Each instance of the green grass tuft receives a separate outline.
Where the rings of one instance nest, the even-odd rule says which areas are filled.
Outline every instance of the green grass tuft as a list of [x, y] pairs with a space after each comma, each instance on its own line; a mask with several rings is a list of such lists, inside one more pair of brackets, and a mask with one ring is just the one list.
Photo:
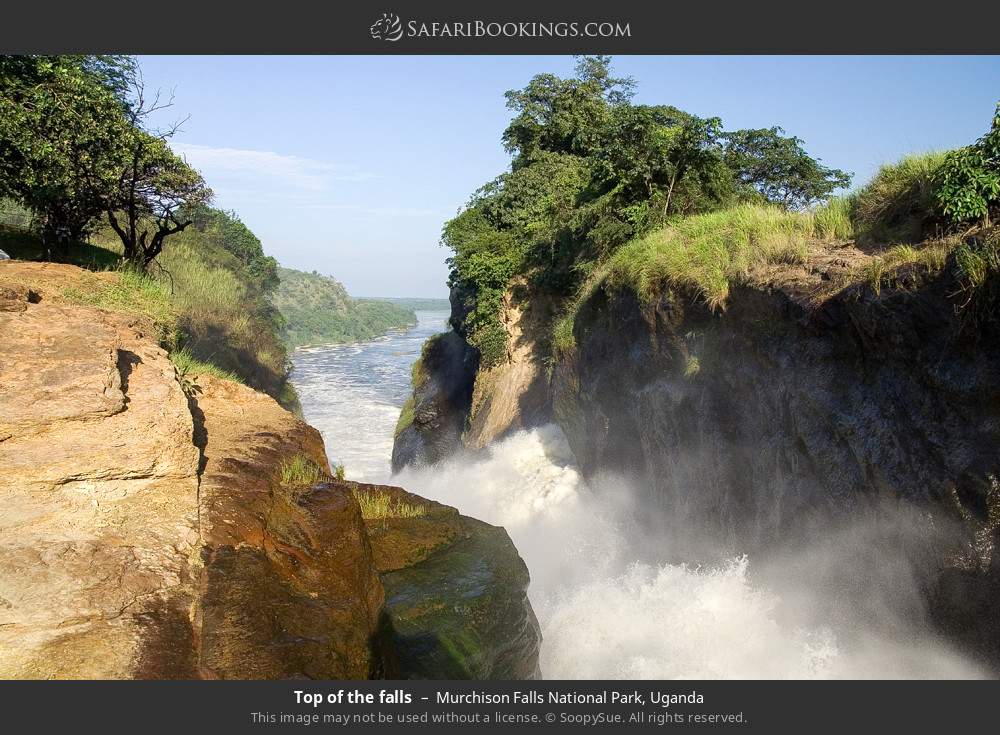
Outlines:
[[853, 218], [858, 237], [862, 242], [879, 243], [912, 243], [922, 240], [928, 223], [934, 218], [938, 207], [935, 198], [935, 181], [938, 171], [948, 152], [930, 152], [907, 156], [895, 163], [883, 166], [869, 183], [853, 195]]
[[374, 520], [392, 518], [412, 518], [426, 515], [426, 508], [421, 505], [415, 505], [398, 500], [394, 501], [389, 493], [383, 490], [363, 490], [356, 488], [354, 494], [361, 508], [362, 516], [365, 520]]
[[281, 482], [286, 485], [299, 487], [315, 485], [323, 479], [326, 474], [319, 465], [303, 454], [298, 454], [293, 457], [282, 462], [281, 469]]
[[243, 380], [239, 375], [221, 368], [214, 364], [197, 359], [186, 349], [182, 348], [171, 352], [169, 356], [180, 376], [194, 376], [206, 374], [219, 378], [243, 384]]

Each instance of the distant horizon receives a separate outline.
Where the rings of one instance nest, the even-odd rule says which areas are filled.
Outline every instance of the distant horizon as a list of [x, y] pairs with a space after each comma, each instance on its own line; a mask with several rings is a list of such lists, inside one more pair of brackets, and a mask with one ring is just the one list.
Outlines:
[[[163, 125], [191, 116], [170, 144], [201, 172], [216, 193], [215, 207], [235, 210], [282, 266], [332, 276], [352, 294], [383, 292], [386, 298], [447, 298], [447, 251], [438, 244], [441, 228], [480, 186], [505, 171], [510, 161], [499, 139], [510, 118], [503, 92], [524, 86], [535, 73], [572, 76], [575, 61], [571, 56], [395, 56], [373, 57], [146, 56], [138, 58], [148, 87], [175, 91], [174, 106], [160, 113], [156, 122]], [[637, 103], [674, 105], [698, 115], [721, 117], [726, 130], [778, 126], [803, 139], [806, 150], [827, 165], [853, 172], [853, 187], [864, 184], [879, 166], [908, 154], [969, 144], [987, 130], [1000, 89], [1000, 57], [623, 56], [614, 58], [614, 73], [635, 78]]]

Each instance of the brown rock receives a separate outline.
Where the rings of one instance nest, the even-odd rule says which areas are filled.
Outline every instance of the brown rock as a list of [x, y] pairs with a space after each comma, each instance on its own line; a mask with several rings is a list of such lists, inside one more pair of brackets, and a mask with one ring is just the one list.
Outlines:
[[4, 300], [25, 306], [0, 313], [0, 678], [188, 678], [366, 677], [394, 671], [380, 631], [383, 592], [374, 568], [358, 505], [349, 491], [339, 486], [287, 487], [279, 482], [281, 462], [300, 453], [326, 467], [321, 437], [271, 399], [244, 386], [196, 375], [188, 399], [166, 354], [150, 339], [147, 319], [72, 305], [59, 298], [64, 289], [106, 285], [115, 274], [93, 274], [73, 267], [14, 262], [0, 266]]
[[[175, 641], [177, 626], [191, 633], [187, 610], [191, 602], [189, 558], [197, 541], [198, 449], [192, 445], [192, 416], [165, 352], [129, 328], [127, 318], [92, 309], [42, 303], [0, 313], [0, 493], [3, 511], [0, 517], [0, 676], [25, 678], [191, 676], [190, 655], [160, 656], [154, 666], [146, 652], [165, 636]], [[8, 274], [15, 266], [7, 263], [1, 270]]]
[[380, 627], [383, 596], [358, 506], [348, 487], [335, 483], [304, 487], [285, 486], [279, 478], [282, 460], [302, 453], [324, 468], [327, 464], [320, 435], [268, 397], [237, 384], [201, 375], [196, 399], [207, 441], [201, 490], [202, 558], [204, 573], [197, 615], [201, 647], [199, 664], [202, 676], [229, 678], [367, 678], [385, 673], [386, 643]]

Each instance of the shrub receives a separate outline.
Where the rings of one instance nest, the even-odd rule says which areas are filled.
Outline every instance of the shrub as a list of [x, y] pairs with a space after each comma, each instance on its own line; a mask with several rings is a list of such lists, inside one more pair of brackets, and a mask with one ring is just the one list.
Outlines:
[[989, 226], [990, 209], [1000, 201], [1000, 105], [998, 103], [990, 131], [973, 144], [949, 153], [939, 171], [937, 183], [936, 199], [942, 210], [953, 222], [958, 223], [981, 219], [985, 226]]
[[944, 152], [931, 152], [903, 157], [898, 163], [883, 166], [869, 183], [853, 196], [853, 218], [858, 237], [861, 241], [885, 243], [914, 242], [921, 240], [929, 223], [936, 217], [937, 205], [935, 190], [938, 173], [948, 154]]

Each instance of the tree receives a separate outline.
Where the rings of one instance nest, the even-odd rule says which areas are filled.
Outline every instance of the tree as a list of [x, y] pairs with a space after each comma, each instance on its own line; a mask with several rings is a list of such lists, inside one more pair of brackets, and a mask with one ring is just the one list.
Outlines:
[[796, 137], [785, 137], [783, 128], [774, 127], [766, 129], [739, 130], [725, 135], [725, 161], [745, 190], [756, 192], [766, 200], [791, 209], [800, 208], [826, 197], [836, 189], [848, 187], [852, 176], [844, 171], [823, 167], [819, 161], [809, 156], [802, 146], [803, 141]]
[[507, 107], [517, 113], [503, 134], [503, 141], [507, 150], [515, 154], [514, 168], [529, 164], [539, 151], [587, 156], [594, 151], [601, 138], [611, 108], [627, 102], [634, 84], [632, 79], [611, 77], [609, 57], [579, 57], [576, 69], [578, 76], [565, 80], [551, 74], [542, 74], [534, 76], [525, 88], [506, 92]]
[[180, 122], [163, 131], [149, 132], [145, 123], [153, 113], [171, 106], [172, 98], [162, 103], [159, 91], [148, 101], [142, 78], [137, 69], [126, 78], [130, 89], [127, 107], [128, 131], [121, 141], [123, 153], [115, 184], [103, 197], [103, 207], [109, 223], [123, 244], [123, 260], [145, 269], [161, 252], [166, 238], [187, 228], [194, 221], [188, 214], [211, 201], [212, 194], [201, 175], [170, 149], [167, 141], [179, 130]]
[[34, 56], [0, 56], [0, 194], [13, 198], [40, 215], [43, 239], [50, 244], [82, 239], [101, 215], [105, 195], [113, 186], [124, 157], [121, 143], [131, 132], [127, 108], [120, 94], [133, 62], [128, 57]]
[[[662, 201], [662, 217], [678, 210], [688, 212], [719, 205], [731, 188], [731, 180], [723, 164], [721, 144], [721, 120], [717, 118], [702, 119], [671, 106], [644, 106], [622, 105], [614, 110], [607, 135], [598, 157], [602, 164], [602, 175], [607, 185], [616, 189], [623, 204], [659, 197]], [[677, 198], [678, 190], [687, 179], [692, 180], [678, 206]]]
[[998, 103], [993, 119], [991, 129], [975, 143], [948, 153], [938, 172], [936, 198], [943, 213], [957, 223], [980, 219], [989, 227], [990, 209], [1000, 203], [1000, 103]]
[[186, 210], [209, 202], [212, 195], [200, 174], [170, 149], [164, 137], [136, 128], [131, 131], [128, 142], [128, 154], [116, 187], [105, 197], [104, 206], [109, 223], [123, 244], [123, 260], [144, 268], [150, 264], [162, 250], [166, 238], [187, 228], [194, 221], [185, 215]]

